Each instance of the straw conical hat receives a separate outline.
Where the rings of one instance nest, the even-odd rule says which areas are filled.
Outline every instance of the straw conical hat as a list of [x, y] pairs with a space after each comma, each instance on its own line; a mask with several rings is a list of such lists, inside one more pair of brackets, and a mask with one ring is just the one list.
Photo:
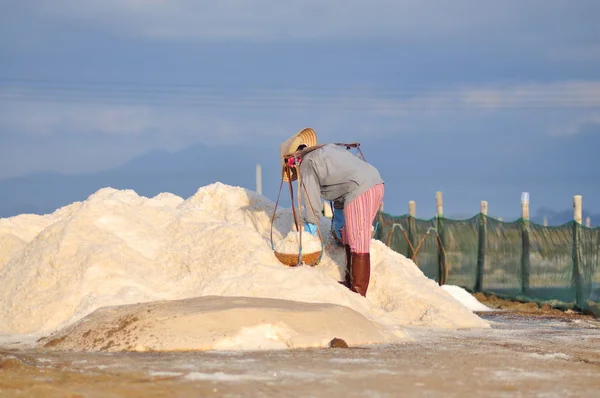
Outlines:
[[[309, 147], [317, 145], [317, 137], [315, 131], [311, 128], [305, 128], [291, 137], [283, 143], [280, 147], [280, 163], [282, 168], [283, 176], [284, 181], [288, 181], [287, 174], [283, 168], [284, 164], [284, 156], [288, 154], [294, 153], [299, 145], [304, 144]], [[297, 172], [295, 168], [290, 169], [291, 179], [294, 182], [297, 178]]]

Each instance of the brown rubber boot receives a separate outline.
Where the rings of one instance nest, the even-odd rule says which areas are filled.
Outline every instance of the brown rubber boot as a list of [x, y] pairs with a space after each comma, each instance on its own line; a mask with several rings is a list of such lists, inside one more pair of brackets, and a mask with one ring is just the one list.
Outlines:
[[349, 245], [344, 245], [345, 249], [346, 259], [346, 263], [345, 276], [344, 281], [340, 281], [339, 283], [340, 283], [347, 287], [347, 288], [352, 290], [351, 287], [351, 277], [352, 259], [352, 255], [351, 250]]
[[351, 278], [352, 282], [351, 286], [351, 290], [362, 295], [362, 296], [366, 296], [367, 291], [370, 279], [370, 253], [352, 253], [352, 257]]

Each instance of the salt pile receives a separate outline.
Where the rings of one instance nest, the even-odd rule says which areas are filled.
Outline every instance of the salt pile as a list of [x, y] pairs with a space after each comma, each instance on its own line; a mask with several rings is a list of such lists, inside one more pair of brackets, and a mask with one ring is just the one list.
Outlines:
[[480, 302], [467, 291], [463, 288], [458, 286], [452, 285], [443, 285], [442, 288], [469, 309], [474, 312], [486, 312], [495, 311]]
[[[290, 231], [287, 236], [275, 245], [275, 251], [284, 254], [298, 254], [300, 247], [300, 233], [296, 231]], [[312, 253], [321, 252], [321, 242], [317, 236], [314, 236], [307, 232], [302, 232], [302, 253]]]
[[331, 341], [333, 336], [343, 336], [347, 344], [356, 345], [389, 341], [376, 325], [348, 307], [330, 304], [306, 303], [276, 299], [237, 297], [206, 296], [180, 300], [159, 301], [116, 307], [105, 307], [95, 311], [81, 321], [39, 341], [45, 348], [92, 351], [152, 351], [277, 349], [308, 347], [326, 347]]
[[[87, 320], [86, 316], [103, 307], [117, 308], [103, 313], [126, 313], [128, 304], [191, 299], [210, 296], [289, 300], [298, 304], [298, 309], [290, 304], [289, 312], [302, 313], [301, 303], [330, 304], [334, 307], [347, 307], [375, 326], [382, 340], [405, 338], [402, 327], [463, 328], [490, 326], [425, 276], [412, 261], [386, 247], [382, 242], [372, 241], [372, 268], [371, 285], [366, 299], [352, 292], [337, 282], [342, 279], [345, 257], [343, 248], [337, 247], [327, 233], [323, 234], [325, 250], [321, 263], [315, 267], [286, 267], [276, 259], [270, 244], [270, 225], [275, 203], [257, 194], [242, 188], [216, 183], [201, 188], [187, 200], [171, 194], [161, 194], [153, 198], [141, 197], [131, 190], [101, 189], [84, 201], [64, 207], [46, 216], [23, 215], [0, 220], [0, 336], [24, 334], [42, 336]], [[293, 227], [291, 210], [279, 208], [275, 217], [273, 239], [278, 242], [288, 235]], [[217, 347], [242, 332], [231, 329], [231, 334], [214, 334], [214, 343], [201, 345], [206, 349]], [[318, 329], [303, 331], [315, 337], [306, 346], [322, 344]], [[322, 218], [321, 231], [329, 231], [329, 220]], [[221, 327], [226, 328], [229, 321], [223, 317]], [[179, 336], [164, 336], [175, 341]], [[197, 330], [202, 323], [190, 325]]]

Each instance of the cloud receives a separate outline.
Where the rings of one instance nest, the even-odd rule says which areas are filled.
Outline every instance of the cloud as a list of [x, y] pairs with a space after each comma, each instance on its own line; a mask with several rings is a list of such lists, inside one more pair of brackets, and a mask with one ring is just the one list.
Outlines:
[[556, 136], [572, 136], [584, 134], [600, 134], [600, 112], [596, 111], [576, 118], [565, 125], [559, 126], [561, 127], [552, 128], [551, 135]]
[[467, 106], [473, 105], [479, 107], [491, 109], [514, 108], [600, 108], [600, 81], [576, 81], [572, 82], [534, 83], [492, 88], [476, 88], [464, 90], [462, 94], [462, 102]]
[[[137, 136], [136, 140], [142, 140], [151, 135], [155, 144], [162, 148], [176, 149], [195, 143], [204, 143], [210, 145], [225, 145], [245, 140], [252, 141], [252, 137], [248, 136], [245, 124], [248, 120], [252, 120], [257, 108], [231, 107], [235, 99], [220, 101], [213, 105], [201, 99], [199, 104], [186, 96], [175, 98], [171, 95], [150, 98], [146, 95], [138, 96], [131, 96], [123, 92], [87, 92], [63, 90], [53, 91], [30, 88], [0, 87], [0, 143], [3, 135], [50, 136], [58, 138], [67, 135], [92, 136], [96, 135], [113, 136]], [[287, 131], [284, 129], [266, 127], [272, 122], [253, 124], [258, 130], [253, 137], [263, 137], [273, 131]]]
[[366, 2], [353, 0], [324, 2], [312, 0], [305, 0], [285, 2], [266, 0], [233, 0], [211, 1], [173, 0], [168, 1], [106, 0], [102, 2], [82, 2], [78, 0], [56, 0], [50, 6], [40, 1], [40, 11], [57, 20], [73, 19], [134, 36], [165, 39], [183, 38], [202, 39], [240, 38], [245, 39], [296, 39], [350, 36], [390, 34], [403, 25], [394, 17], [400, 17], [400, 21], [411, 21], [407, 16], [425, 10], [413, 1], [405, 1], [401, 4], [389, 1]]
[[[231, 0], [209, 1], [185, 0], [106, 0], [102, 1], [56, 0], [50, 2], [42, 0], [20, 1], [28, 4], [26, 16], [33, 14], [61, 23], [92, 25], [111, 32], [154, 39], [256, 39], [265, 40], [368, 37], [388, 37], [403, 41], [417, 41], [435, 38], [469, 37], [473, 40], [485, 40], [492, 44], [503, 37], [520, 37], [523, 41], [532, 40], [541, 28], [555, 37], [589, 39], [584, 33], [598, 33], [594, 20], [600, 8], [596, 0], [579, 0], [576, 4], [559, 1], [533, 0], [526, 2], [511, 0], [490, 3], [470, 0], [458, 0], [438, 1], [433, 5], [417, 0], [332, 0], [328, 1], [314, 0], [277, 1], [273, 0]], [[474, 32], [485, 33], [484, 37], [473, 35]]]
[[3, 107], [4, 110], [0, 113], [0, 125], [5, 131], [9, 130], [46, 135], [63, 132], [115, 134], [139, 134], [153, 127], [152, 115], [149, 107], [136, 105], [125, 106], [92, 104], [84, 104], [73, 102], [56, 103], [41, 101], [22, 103], [11, 103]]
[[[544, 84], [455, 86], [421, 91], [401, 91], [377, 88], [333, 88], [316, 90], [246, 89], [232, 92], [191, 89], [182, 94], [173, 87], [155, 87], [141, 95], [137, 87], [122, 86], [116, 91], [64, 86], [58, 91], [19, 87], [20, 99], [0, 91], [0, 179], [37, 171], [79, 173], [111, 169], [154, 149], [178, 150], [199, 143], [210, 145], [241, 144], [269, 159], [276, 159], [278, 145], [302, 127], [314, 127], [321, 142], [357, 141], [362, 143], [365, 156], [384, 171], [396, 191], [389, 196], [399, 204], [414, 199], [417, 191], [425, 192], [415, 199], [426, 202], [434, 190], [443, 190], [456, 200], [463, 195], [495, 201], [497, 212], [505, 197], [498, 198], [498, 185], [521, 180], [522, 170], [527, 170], [529, 180], [513, 186], [517, 196], [524, 189], [541, 196], [542, 187], [547, 197], [558, 196], [550, 189], [558, 185], [553, 171], [562, 168], [559, 147], [565, 158], [583, 150], [593, 151], [594, 140], [582, 140], [580, 135], [566, 137], [563, 141], [546, 136], [556, 126], [567, 126], [589, 122], [598, 109], [573, 107], [573, 97], [589, 101], [591, 88], [598, 87], [597, 81]], [[572, 189], [593, 184], [567, 181]], [[548, 158], [554, 168], [541, 167], [541, 160]], [[587, 170], [593, 170], [592, 157], [586, 156]], [[562, 108], [557, 108], [557, 98], [566, 98]], [[584, 142], [588, 145], [564, 146], [570, 142]], [[504, 197], [515, 194], [502, 186]], [[123, 130], [123, 126], [131, 126], [132, 133]], [[556, 99], [548, 106], [547, 96]]]
[[[108, 121], [107, 130], [119, 131], [118, 125], [128, 120], [147, 117], [148, 107], [193, 107], [197, 108], [257, 110], [264, 109], [324, 109], [358, 111], [369, 111], [386, 114], [428, 111], [491, 109], [589, 109], [600, 108], [600, 80], [539, 83], [459, 85], [443, 87], [406, 90], [371, 87], [325, 87], [310, 89], [276, 88], [219, 88], [207, 86], [131, 85], [108, 85], [101, 83], [64, 83], [57, 85], [17, 80], [0, 85], [0, 99], [7, 102], [20, 101], [43, 103], [84, 103], [106, 104], [105, 112], [93, 117]], [[69, 116], [75, 120], [92, 116], [76, 113]], [[135, 131], [139, 131], [143, 126], [129, 126]]]
[[215, 145], [245, 144], [256, 146], [265, 142], [281, 141], [301, 127], [315, 127], [323, 141], [339, 140], [343, 137], [352, 140], [421, 135], [449, 134], [456, 137], [469, 135], [520, 134], [523, 145], [534, 145], [539, 136], [548, 135], [575, 134], [584, 126], [598, 119], [590, 119], [590, 113], [600, 108], [600, 81], [502, 86], [485, 85], [448, 87], [425, 91], [403, 91], [371, 88], [353, 89], [344, 88], [312, 90], [262, 89], [229, 91], [200, 88], [155, 87], [140, 91], [138, 86], [101, 86], [63, 85], [59, 88], [46, 86], [0, 86], [0, 131], [37, 136], [91, 135], [134, 136], [133, 140], [142, 141], [151, 148], [175, 149], [196, 143]]
[[[600, 108], [600, 81], [579, 81], [573, 82], [459, 86], [417, 91], [408, 91], [377, 88], [324, 88], [313, 90], [289, 89], [241, 89], [232, 91], [201, 87], [154, 86], [143, 89], [130, 85], [117, 86], [68, 84], [57, 86], [16, 83], [0, 86], [0, 142], [9, 153], [14, 147], [10, 139], [2, 143], [2, 135], [7, 133], [38, 137], [49, 136], [48, 140], [81, 135], [80, 145], [85, 145], [85, 136], [89, 137], [93, 151], [93, 137], [106, 136], [105, 148], [125, 142], [132, 148], [146, 148], [178, 149], [197, 143], [212, 145], [246, 144], [254, 147], [283, 140], [301, 127], [314, 127], [322, 141], [388, 139], [399, 140], [436, 135], [450, 136], [468, 143], [476, 136], [487, 137], [478, 140], [478, 145], [504, 145], [501, 138], [518, 135], [523, 148], [536, 144], [543, 135], [576, 134], [599, 121], [597, 113]], [[95, 164], [108, 166], [112, 159], [99, 157]], [[518, 155], [518, 150], [504, 156]], [[124, 152], [120, 158], [127, 159]], [[20, 162], [18, 157], [11, 162]]]

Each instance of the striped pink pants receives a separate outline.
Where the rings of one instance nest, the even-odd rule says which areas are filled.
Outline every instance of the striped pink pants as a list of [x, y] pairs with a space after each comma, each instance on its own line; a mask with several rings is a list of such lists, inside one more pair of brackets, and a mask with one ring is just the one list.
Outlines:
[[374, 186], [344, 207], [344, 213], [345, 223], [342, 232], [344, 243], [349, 245], [353, 253], [370, 253], [370, 243], [372, 238], [372, 234], [371, 230], [374, 219], [380, 207], [384, 194], [384, 184], [379, 184]]

